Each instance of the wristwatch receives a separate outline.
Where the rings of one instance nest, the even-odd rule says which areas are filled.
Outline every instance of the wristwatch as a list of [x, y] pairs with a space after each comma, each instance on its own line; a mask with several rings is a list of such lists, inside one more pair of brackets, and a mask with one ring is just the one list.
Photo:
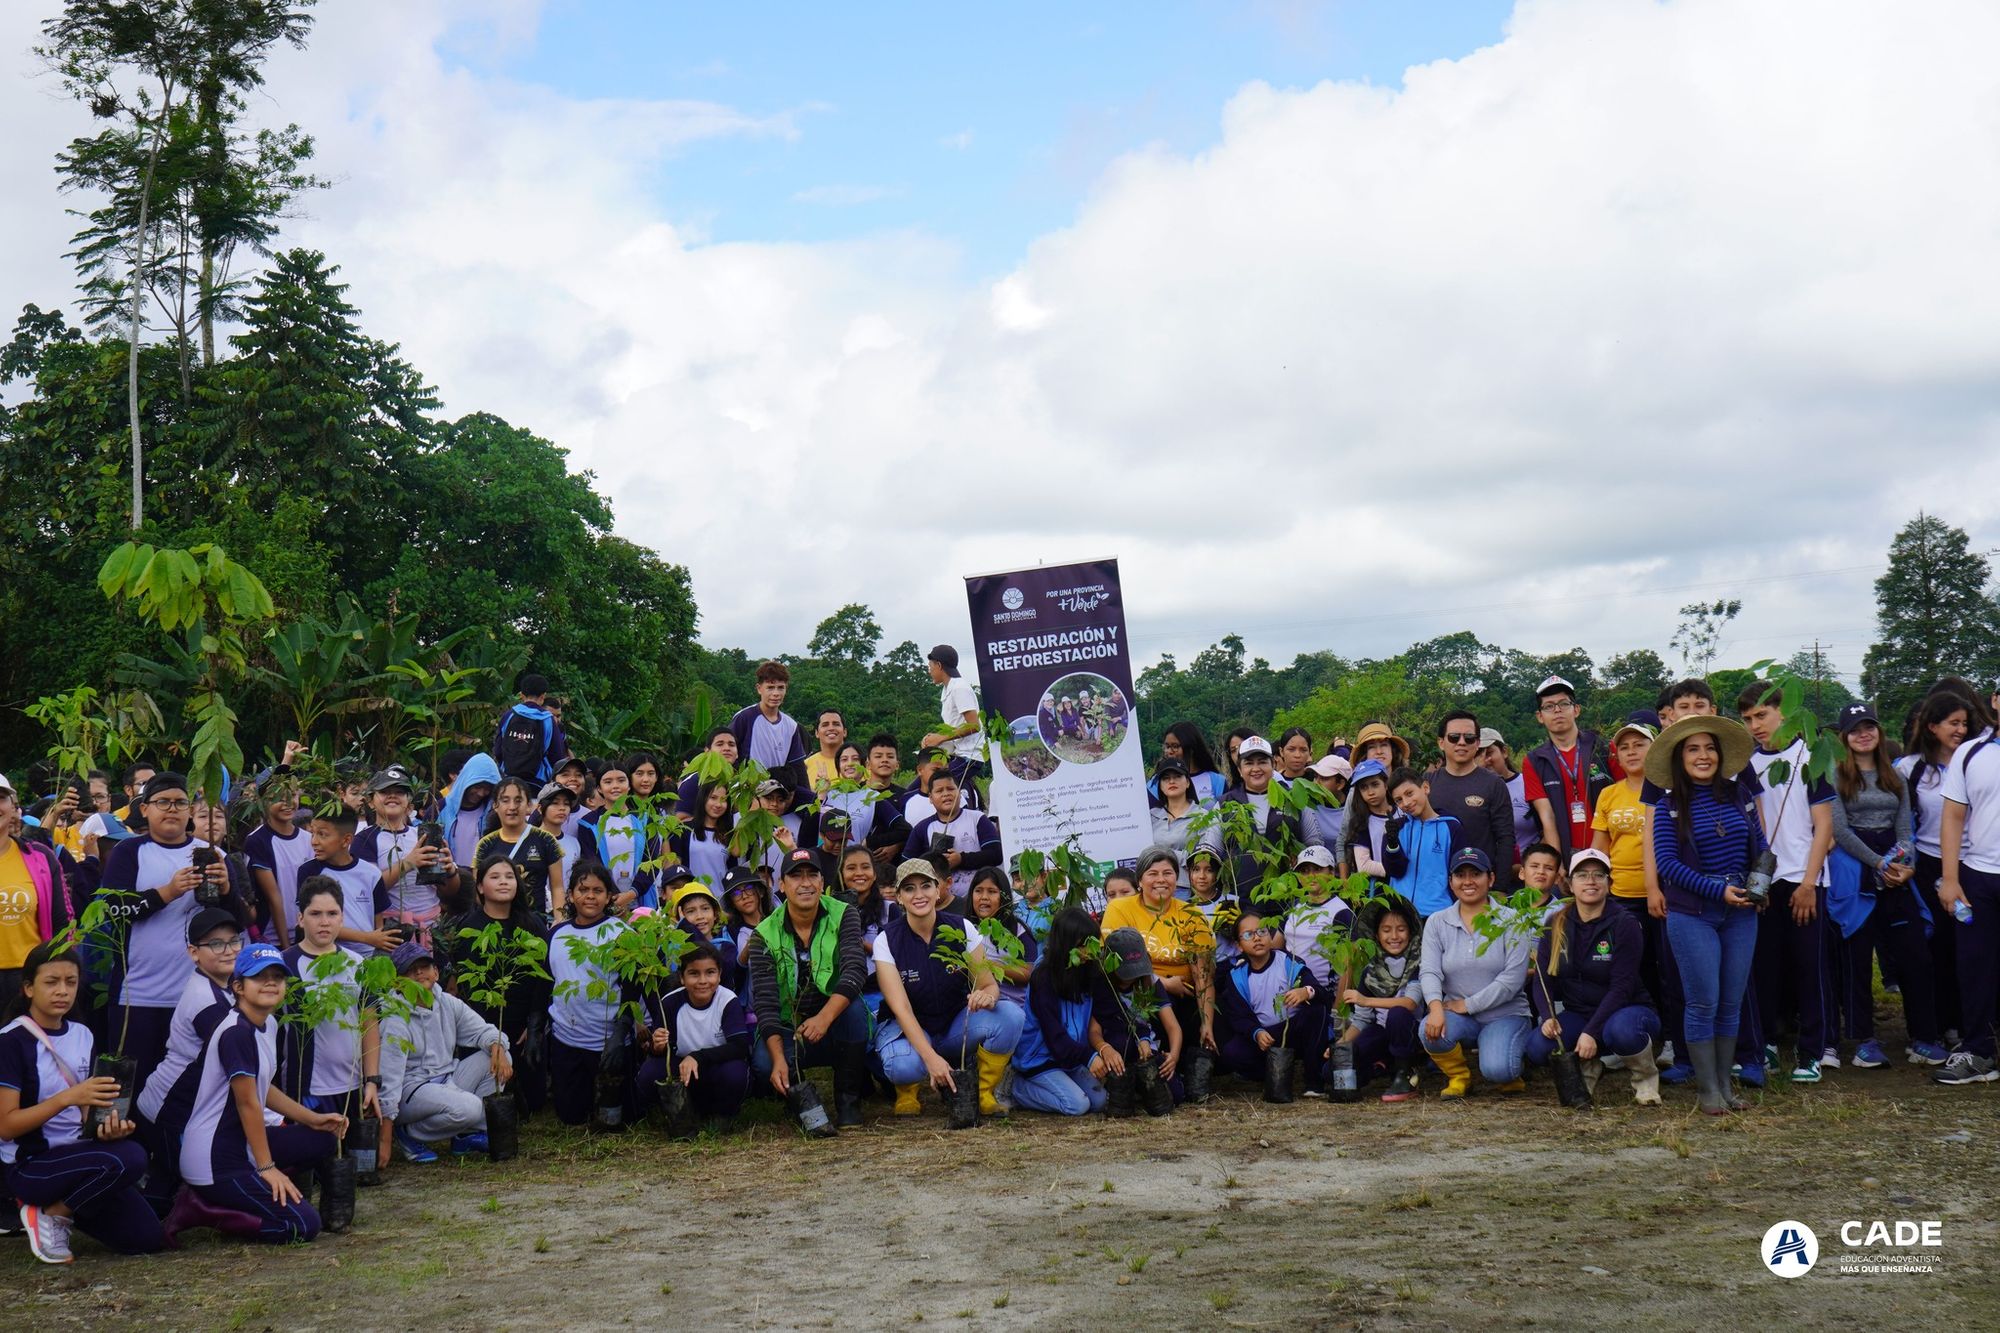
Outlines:
[[383, 1084], [383, 1078], [379, 1075], [367, 1075], [364, 1079], [364, 1084], [373, 1086], [379, 1089]]

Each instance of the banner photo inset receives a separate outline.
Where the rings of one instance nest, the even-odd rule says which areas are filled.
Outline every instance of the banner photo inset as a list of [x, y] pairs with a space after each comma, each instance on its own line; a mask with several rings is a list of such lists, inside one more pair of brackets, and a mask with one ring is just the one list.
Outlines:
[[974, 576], [966, 578], [984, 710], [1007, 720], [1006, 738], [989, 743], [992, 778], [990, 804], [1010, 856], [1031, 848], [1047, 852], [1075, 834], [1085, 854], [1101, 864], [1132, 863], [1150, 841], [1151, 828], [1142, 745], [1136, 733], [1131, 663], [1116, 559]]

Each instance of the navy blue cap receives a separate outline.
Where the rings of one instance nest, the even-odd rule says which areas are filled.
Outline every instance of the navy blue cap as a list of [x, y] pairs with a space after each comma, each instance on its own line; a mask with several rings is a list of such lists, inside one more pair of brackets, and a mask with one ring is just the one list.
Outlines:
[[1470, 867], [1484, 873], [1492, 873], [1493, 869], [1492, 863], [1486, 851], [1476, 847], [1464, 847], [1457, 851], [1452, 857], [1449, 863], [1449, 872], [1455, 873], [1462, 868]]

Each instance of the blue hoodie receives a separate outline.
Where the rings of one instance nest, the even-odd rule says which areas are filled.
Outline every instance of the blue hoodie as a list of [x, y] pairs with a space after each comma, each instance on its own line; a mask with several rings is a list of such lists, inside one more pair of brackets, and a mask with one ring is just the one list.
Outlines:
[[[462, 797], [471, 787], [482, 783], [496, 787], [502, 778], [496, 760], [488, 754], [480, 753], [469, 758], [453, 783], [440, 813], [440, 819], [454, 862], [462, 866], [471, 866], [487, 808], [483, 805], [472, 811], [461, 811]], [[458, 829], [461, 813], [467, 816], [468, 831], [462, 838]]]

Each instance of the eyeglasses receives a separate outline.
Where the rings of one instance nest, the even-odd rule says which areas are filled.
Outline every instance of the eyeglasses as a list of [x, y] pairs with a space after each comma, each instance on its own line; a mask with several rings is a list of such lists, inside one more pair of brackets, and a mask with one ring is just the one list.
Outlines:
[[1258, 927], [1239, 930], [1239, 938], [1261, 938], [1274, 936], [1278, 933], [1275, 929], [1266, 927]]
[[1469, 744], [1475, 744], [1477, 740], [1477, 733], [1448, 733], [1443, 737], [1449, 743], [1462, 745]]
[[240, 936], [223, 939], [204, 940], [198, 943], [197, 947], [207, 951], [216, 956], [223, 956], [240, 952], [244, 942]]
[[1547, 713], [1557, 713], [1570, 711], [1576, 708], [1575, 702], [1567, 699], [1554, 699], [1543, 702], [1539, 711]]
[[191, 802], [187, 799], [161, 799], [157, 798], [147, 803], [162, 812], [176, 812], [185, 811], [191, 808]]

